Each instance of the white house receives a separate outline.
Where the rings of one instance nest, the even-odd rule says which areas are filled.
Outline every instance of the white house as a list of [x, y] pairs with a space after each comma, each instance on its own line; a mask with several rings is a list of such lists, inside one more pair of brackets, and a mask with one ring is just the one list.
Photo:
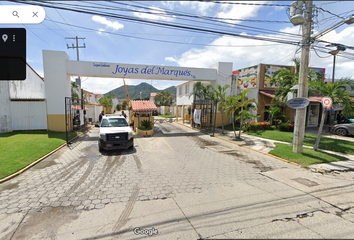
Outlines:
[[10, 132], [14, 130], [32, 130], [47, 129], [47, 112], [45, 92], [45, 86], [44, 79], [40, 76], [27, 64], [26, 69], [26, 79], [22, 81], [0, 81], [0, 133], [6, 132]]

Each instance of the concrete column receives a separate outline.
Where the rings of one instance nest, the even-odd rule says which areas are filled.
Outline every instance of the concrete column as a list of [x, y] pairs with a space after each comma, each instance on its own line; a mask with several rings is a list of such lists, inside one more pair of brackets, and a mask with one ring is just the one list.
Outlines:
[[48, 130], [55, 131], [64, 132], [66, 131], [65, 118], [65, 97], [71, 97], [71, 87], [70, 78], [67, 74], [67, 61], [70, 60], [68, 55], [62, 51], [55, 51], [43, 50], [43, 67], [45, 83], [45, 93], [47, 101], [47, 114]]

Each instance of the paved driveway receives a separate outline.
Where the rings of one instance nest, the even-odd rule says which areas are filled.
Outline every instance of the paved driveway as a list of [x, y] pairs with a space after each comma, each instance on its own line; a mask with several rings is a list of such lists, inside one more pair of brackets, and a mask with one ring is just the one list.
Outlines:
[[[134, 225], [159, 228], [161, 239], [194, 238], [217, 236], [251, 237], [262, 236], [264, 230], [261, 226], [278, 222], [285, 223], [287, 217], [297, 220], [297, 214], [313, 214], [332, 207], [328, 202], [319, 204], [319, 199], [302, 189], [311, 187], [310, 175], [301, 181], [302, 174], [311, 174], [309, 171], [253, 151], [198, 132], [173, 123], [157, 124], [156, 133], [153, 137], [146, 138], [135, 135], [134, 149], [125, 151], [98, 152], [98, 128], [93, 129], [70, 146], [63, 148], [21, 175], [0, 185], [0, 238], [7, 239], [78, 239], [95, 237], [108, 239], [122, 237], [122, 239], [138, 237], [133, 232]], [[298, 230], [308, 237], [321, 237], [318, 231], [296, 224], [289, 227]], [[284, 171], [300, 179], [295, 185], [288, 185]], [[299, 231], [289, 235], [284, 234], [273, 235], [299, 237]], [[345, 229], [354, 229], [350, 222], [345, 222]], [[347, 184], [347, 177], [337, 184]], [[244, 228], [245, 236], [238, 232]], [[258, 227], [257, 232], [251, 229]], [[331, 218], [337, 216], [330, 213]]]

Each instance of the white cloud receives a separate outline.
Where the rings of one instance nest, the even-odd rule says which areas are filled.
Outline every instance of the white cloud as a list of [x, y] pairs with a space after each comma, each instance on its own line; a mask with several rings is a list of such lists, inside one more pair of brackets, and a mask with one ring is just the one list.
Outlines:
[[164, 1], [160, 3], [171, 10], [174, 10], [178, 8], [187, 9], [189, 9], [203, 15], [207, 15], [207, 12], [211, 10], [216, 4], [212, 2], [208, 2], [190, 1]]
[[113, 22], [108, 20], [104, 17], [98, 16], [96, 15], [92, 17], [92, 20], [96, 22], [100, 23], [104, 25], [108, 28], [110, 28], [117, 31], [118, 30], [124, 28], [124, 25], [116, 21]]
[[157, 21], [160, 20], [168, 21], [172, 21], [174, 20], [174, 16], [168, 16], [165, 11], [160, 8], [152, 6], [150, 6], [150, 13], [146, 13], [134, 12], [134, 15], [140, 18]]
[[[251, 18], [257, 16], [258, 10], [263, 6], [257, 5], [248, 5], [228, 4], [222, 4], [218, 13], [216, 16], [220, 18], [246, 19]], [[230, 3], [248, 3], [250, 2], [238, 1], [233, 1]], [[228, 21], [228, 22], [233, 23], [240, 23], [238, 22], [232, 21]], [[258, 4], [265, 3], [260, 1], [256, 3]]]
[[[295, 51], [297, 50], [297, 46], [274, 43], [226, 36], [221, 36], [209, 44], [214, 45], [225, 45], [230, 47], [221, 47], [207, 46], [203, 48], [193, 48], [185, 52], [179, 57], [166, 57], [165, 60], [175, 60], [179, 66], [192, 67], [208, 67], [217, 62], [233, 62], [233, 68], [234, 70], [259, 64], [260, 63], [286, 65], [293, 65], [291, 60], [295, 55]], [[332, 31], [321, 39], [330, 42], [341, 43], [352, 47], [352, 40], [354, 37], [354, 27], [348, 27], [339, 32]], [[320, 58], [311, 50], [309, 66], [326, 68], [326, 76], [330, 78], [332, 71], [333, 57], [327, 57], [330, 55], [323, 52], [319, 54], [328, 58]], [[354, 61], [338, 56], [336, 60], [336, 78], [347, 77], [354, 77], [354, 73], [353, 69]], [[298, 33], [298, 27], [288, 27], [279, 31], [291, 33]], [[265, 36], [274, 38], [280, 36], [274, 35], [258, 35], [265, 37]], [[345, 52], [354, 54], [354, 50], [348, 50]], [[232, 46], [246, 46], [244, 47], [231, 47]], [[300, 57], [300, 52], [295, 56]]]
[[165, 61], [173, 62], [177, 62], [177, 58], [175, 56], [173, 57], [167, 57], [166, 56]]

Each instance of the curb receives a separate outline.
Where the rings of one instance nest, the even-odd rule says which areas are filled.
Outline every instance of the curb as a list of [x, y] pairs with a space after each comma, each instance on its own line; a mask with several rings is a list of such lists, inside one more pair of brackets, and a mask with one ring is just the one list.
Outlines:
[[[40, 158], [33, 162], [29, 165], [8, 176], [1, 179], [0, 178], [0, 183], [2, 183], [11, 179], [19, 175], [32, 167], [46, 158], [56, 152], [68, 144], [66, 142], [58, 147]], [[94, 126], [92, 126], [92, 127], [84, 132], [77, 136], [72, 139], [71, 140], [71, 141], [77, 138], [94, 128]]]
[[[235, 142], [218, 136], [213, 136], [215, 137], [222, 140], [227, 141], [227, 142], [235, 144], [241, 147], [243, 147], [247, 149], [252, 150], [256, 152], [260, 153], [267, 156], [272, 157], [287, 163], [291, 164], [295, 166], [302, 166], [298, 164], [282, 158], [275, 156], [271, 154], [267, 153], [251, 148], [247, 146], [242, 145]], [[188, 128], [193, 129], [192, 127], [186, 126], [181, 123], [177, 122], [176, 123], [178, 124]]]

